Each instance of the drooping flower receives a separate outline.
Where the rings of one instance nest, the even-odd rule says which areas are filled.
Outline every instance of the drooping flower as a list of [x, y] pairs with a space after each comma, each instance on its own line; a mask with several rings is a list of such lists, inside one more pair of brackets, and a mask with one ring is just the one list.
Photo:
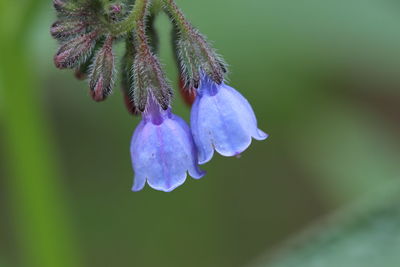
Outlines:
[[[129, 112], [136, 115], [142, 114], [142, 120], [133, 134], [130, 148], [135, 176], [132, 191], [140, 191], [147, 183], [154, 189], [169, 192], [184, 183], [188, 173], [197, 180], [205, 174], [197, 165], [211, 160], [214, 150], [225, 156], [234, 156], [244, 151], [250, 145], [252, 137], [259, 140], [267, 139], [267, 135], [257, 128], [257, 123], [253, 110], [245, 98], [235, 90], [223, 83], [228, 72], [227, 64], [208, 41], [206, 37], [189, 22], [174, 0], [161, 0], [162, 5], [154, 7], [151, 0], [134, 1], [134, 7], [113, 1], [69, 0], [52, 0], [57, 13], [57, 20], [51, 27], [51, 35], [61, 43], [54, 59], [55, 65], [62, 69], [66, 68], [75, 69], [75, 74], [78, 79], [88, 78], [92, 96], [95, 101], [104, 101], [111, 93], [114, 85], [116, 56], [113, 46], [120, 40], [125, 40], [126, 51], [121, 61], [121, 80], [124, 99]], [[179, 68], [181, 94], [188, 105], [194, 104], [191, 117], [192, 131], [185, 121], [171, 112], [173, 90], [166, 78], [164, 70], [157, 56], [158, 47], [157, 34], [152, 24], [158, 12], [152, 12], [162, 7], [173, 23], [173, 46]]]
[[269, 136], [257, 127], [257, 121], [253, 110], [248, 101], [237, 91], [224, 83], [218, 85], [206, 76], [204, 76], [197, 92], [197, 96], [191, 112], [191, 125], [193, 137], [199, 153], [199, 163], [203, 164], [211, 160], [214, 153], [214, 149], [223, 156], [234, 156], [239, 154], [248, 148], [251, 143], [252, 138], [259, 140], [264, 140]]
[[163, 110], [151, 96], [146, 109], [143, 113], [143, 118], [134, 133], [131, 144], [131, 153], [133, 166], [135, 173], [134, 184], [132, 190], [137, 191], [142, 190], [146, 182], [153, 188], [161, 191], [170, 192], [185, 182], [188, 172], [193, 178], [198, 179], [202, 177], [206, 173], [199, 169], [197, 161], [197, 153], [189, 127], [183, 119], [171, 113], [170, 109]]

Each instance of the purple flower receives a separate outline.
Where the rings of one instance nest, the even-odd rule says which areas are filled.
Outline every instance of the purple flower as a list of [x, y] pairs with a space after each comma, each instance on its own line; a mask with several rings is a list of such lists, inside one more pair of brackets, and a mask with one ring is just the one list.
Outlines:
[[257, 121], [253, 111], [249, 103], [239, 92], [223, 83], [219, 85], [215, 83], [205, 75], [201, 82], [195, 102], [192, 108], [191, 117], [191, 124], [193, 137], [199, 153], [199, 163], [203, 164], [211, 160], [214, 153], [214, 149], [223, 156], [234, 156], [239, 154], [248, 148], [251, 143], [252, 137], [257, 140], [264, 140], [269, 136], [257, 127]]
[[135, 173], [134, 184], [132, 190], [137, 191], [142, 190], [146, 182], [153, 188], [161, 191], [170, 192], [185, 182], [187, 175], [187, 171], [193, 178], [200, 179], [205, 173], [199, 169], [197, 161], [197, 153], [189, 127], [183, 119], [171, 113], [170, 109], [162, 110], [156, 102], [150, 96], [150, 100], [145, 111], [142, 120], [136, 129], [131, 142], [131, 153], [133, 166]]

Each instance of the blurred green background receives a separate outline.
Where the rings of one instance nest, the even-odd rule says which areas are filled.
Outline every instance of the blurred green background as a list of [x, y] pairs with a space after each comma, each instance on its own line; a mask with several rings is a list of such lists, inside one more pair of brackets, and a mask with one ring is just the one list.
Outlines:
[[[227, 0], [177, 1], [188, 17], [214, 44], [230, 65], [230, 84], [243, 93], [252, 105], [258, 117], [259, 127], [271, 135], [267, 141], [254, 143], [239, 159], [216, 156], [204, 169], [209, 173], [199, 181], [191, 179], [172, 193], [161, 193], [148, 188], [138, 193], [130, 192], [133, 176], [129, 152], [130, 138], [139, 120], [126, 112], [119, 86], [107, 101], [99, 104], [91, 101], [86, 83], [74, 79], [72, 71], [61, 71], [54, 68], [52, 58], [58, 45], [49, 35], [49, 28], [56, 17], [50, 1], [0, 1], [0, 266], [78, 267], [139, 266], [217, 266], [224, 267], [247, 266], [271, 253], [289, 239], [327, 215], [352, 205], [360, 199], [367, 200], [359, 205], [367, 211], [376, 204], [375, 190], [387, 195], [386, 188], [396, 188], [400, 170], [400, 2], [391, 0], [245, 0]], [[390, 225], [390, 233], [372, 244], [385, 244], [389, 236], [400, 236], [400, 221], [398, 200], [390, 198], [390, 205], [382, 204], [385, 216], [393, 224], [379, 224], [371, 229], [362, 224], [341, 233], [337, 239], [357, 237], [353, 243], [343, 242], [346, 250], [370, 242], [369, 233], [376, 235]], [[164, 14], [156, 22], [161, 41], [160, 56], [175, 87], [177, 74], [170, 43], [170, 23]], [[317, 261], [303, 266], [359, 266], [347, 262], [338, 254], [321, 257], [330, 261], [330, 265]], [[190, 111], [176, 94], [173, 111], [187, 119]], [[399, 266], [393, 249], [391, 261], [381, 266]], [[400, 240], [395, 240], [392, 247], [400, 249]], [[341, 220], [334, 220], [330, 227], [337, 227]], [[344, 217], [354, 217], [351, 208]], [[319, 253], [310, 247], [309, 255]], [[278, 266], [301, 266], [282, 263]], [[342, 263], [333, 264], [339, 257]], [[275, 266], [265, 263], [260, 266]]]

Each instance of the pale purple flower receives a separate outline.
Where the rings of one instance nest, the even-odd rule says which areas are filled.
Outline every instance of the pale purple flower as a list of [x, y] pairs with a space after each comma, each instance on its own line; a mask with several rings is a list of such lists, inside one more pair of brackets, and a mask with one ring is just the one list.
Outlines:
[[194, 178], [199, 179], [205, 174], [198, 166], [197, 152], [190, 131], [189, 127], [183, 119], [171, 113], [170, 109], [166, 110], [162, 110], [150, 96], [150, 100], [145, 111], [142, 120], [136, 129], [131, 142], [131, 153], [133, 166], [135, 174], [134, 180], [133, 191], [138, 191], [142, 190], [146, 182], [153, 188], [161, 191], [170, 192], [185, 182], [187, 176], [187, 172]]
[[259, 140], [264, 140], [269, 136], [257, 127], [257, 121], [253, 110], [248, 101], [237, 91], [231, 87], [223, 83], [219, 85], [212, 81], [206, 75], [201, 82], [195, 102], [192, 108], [191, 117], [191, 122], [192, 134], [199, 153], [199, 163], [203, 164], [211, 160], [214, 153], [214, 149], [223, 156], [234, 156], [239, 154], [248, 148], [251, 143], [252, 138]]

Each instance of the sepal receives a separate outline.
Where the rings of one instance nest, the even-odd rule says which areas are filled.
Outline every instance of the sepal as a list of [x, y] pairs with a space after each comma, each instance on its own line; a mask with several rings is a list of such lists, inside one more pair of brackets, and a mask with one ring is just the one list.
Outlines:
[[61, 46], [56, 54], [54, 58], [54, 62], [57, 68], [63, 69], [66, 68], [74, 68], [85, 61], [92, 51], [95, 45], [98, 36], [96, 31], [91, 33], [83, 34], [75, 38], [68, 41]]
[[185, 86], [189, 88], [199, 88], [201, 77], [205, 74], [217, 84], [221, 84], [224, 80], [227, 69], [226, 63], [224, 61], [216, 52], [207, 41], [206, 38], [195, 29], [191, 28], [188, 32], [178, 34], [178, 38], [176, 46], [179, 61], [183, 78], [185, 82]]
[[87, 23], [83, 21], [77, 20], [65, 19], [67, 20], [59, 20], [54, 23], [51, 27], [50, 32], [53, 37], [58, 40], [61, 41], [67, 40], [79, 34], [79, 33], [83, 33], [87, 27]]
[[137, 106], [139, 110], [143, 112], [146, 108], [147, 101], [148, 97], [148, 93], [151, 92], [158, 104], [165, 110], [169, 107], [172, 95], [172, 89], [167, 81], [158, 58], [149, 50], [145, 50], [137, 53], [135, 57], [133, 70], [134, 78], [134, 88], [133, 93], [135, 105]]
[[179, 78], [179, 90], [182, 97], [185, 103], [190, 107], [192, 106], [195, 100], [196, 96], [196, 90], [193, 88], [189, 88], [186, 86], [184, 81], [182, 77], [180, 75]]
[[79, 3], [77, 2], [79, 1], [63, 0], [53, 0], [53, 5], [55, 9], [60, 17], [72, 17], [88, 15], [89, 12], [90, 14], [89, 3], [90, 1]]
[[115, 61], [113, 51], [113, 38], [109, 35], [104, 43], [103, 47], [96, 53], [93, 64], [91, 68], [90, 78], [89, 83], [90, 90], [92, 98], [97, 102], [105, 100], [107, 96], [111, 94], [114, 81], [115, 69]]

